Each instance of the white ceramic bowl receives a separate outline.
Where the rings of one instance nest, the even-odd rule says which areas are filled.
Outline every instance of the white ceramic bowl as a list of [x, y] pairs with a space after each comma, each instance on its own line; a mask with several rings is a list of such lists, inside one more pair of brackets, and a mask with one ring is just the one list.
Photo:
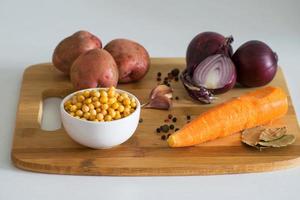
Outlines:
[[69, 99], [75, 94], [86, 90], [103, 89], [108, 89], [106, 88], [92, 88], [78, 91], [71, 94], [65, 97], [62, 101], [60, 107], [62, 123], [66, 131], [71, 138], [77, 142], [85, 146], [97, 149], [104, 149], [113, 147], [122, 143], [129, 139], [134, 133], [138, 125], [140, 116], [140, 102], [135, 96], [128, 92], [122, 90], [116, 89], [117, 92], [123, 92], [127, 93], [129, 97], [135, 98], [137, 105], [136, 110], [128, 116], [120, 119], [107, 122], [100, 122], [86, 121], [75, 118], [65, 111], [64, 107], [64, 103]]

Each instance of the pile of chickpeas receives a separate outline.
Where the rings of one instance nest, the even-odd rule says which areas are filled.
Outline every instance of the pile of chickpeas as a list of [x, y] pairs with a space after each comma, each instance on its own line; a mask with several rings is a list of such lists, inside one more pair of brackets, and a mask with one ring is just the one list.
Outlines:
[[64, 103], [64, 107], [67, 112], [72, 116], [79, 119], [92, 121], [99, 122], [110, 121], [120, 119], [125, 117], [129, 115], [135, 111], [137, 105], [135, 99], [127, 95], [127, 93], [118, 93], [113, 86], [106, 90], [105, 89], [101, 89], [85, 91], [77, 93], [72, 97]]

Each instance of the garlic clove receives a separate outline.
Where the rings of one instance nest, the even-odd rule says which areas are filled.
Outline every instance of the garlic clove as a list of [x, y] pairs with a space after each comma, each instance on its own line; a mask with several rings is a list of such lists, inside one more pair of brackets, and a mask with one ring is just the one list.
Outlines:
[[146, 107], [144, 108], [151, 108], [164, 110], [168, 110], [172, 107], [172, 103], [171, 99], [164, 95], [158, 95], [160, 96], [155, 96], [155, 98], [151, 99], [150, 100], [148, 104], [144, 106]]
[[172, 98], [172, 94], [173, 92], [172, 88], [171, 88], [166, 85], [164, 85], [162, 84], [157, 86], [153, 89], [152, 90], [150, 94], [150, 99], [155, 99], [157, 95], [158, 96], [166, 96], [168, 98]]

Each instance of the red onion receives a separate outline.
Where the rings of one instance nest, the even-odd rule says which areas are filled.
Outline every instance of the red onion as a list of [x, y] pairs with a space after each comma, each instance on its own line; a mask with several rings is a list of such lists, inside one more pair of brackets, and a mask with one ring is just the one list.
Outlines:
[[214, 98], [213, 94], [218, 94], [226, 92], [235, 86], [236, 78], [236, 72], [235, 67], [231, 59], [226, 56], [221, 54], [216, 54], [218, 55], [213, 55], [208, 57], [198, 65], [194, 71], [192, 77], [186, 70], [182, 73], [180, 77], [182, 82], [188, 93], [191, 97], [203, 103], [211, 103], [215, 97]]
[[190, 43], [187, 50], [186, 57], [187, 66], [188, 72], [191, 75], [200, 62], [201, 62], [209, 56], [217, 54], [223, 54], [229, 57], [231, 57], [233, 52], [232, 47], [230, 44], [234, 41], [232, 36], [228, 37], [224, 37], [224, 36], [218, 33], [212, 32], [203, 32], [194, 37]]
[[208, 57], [198, 65], [196, 69], [194, 71], [192, 79], [194, 84], [199, 87], [200, 86], [204, 87], [211, 91], [213, 94], [217, 94], [224, 93], [233, 88], [236, 82], [236, 70], [234, 65], [230, 58], [226, 56], [221, 54], [216, 54], [218, 55], [213, 55]]
[[266, 44], [260, 41], [249, 41], [245, 43], [240, 47], [238, 49], [234, 54], [232, 58], [237, 70], [237, 82], [244, 86], [251, 87], [256, 87], [265, 85], [272, 81], [276, 73], [277, 69], [277, 64], [278, 58], [276, 53], [272, 51], [272, 49]]

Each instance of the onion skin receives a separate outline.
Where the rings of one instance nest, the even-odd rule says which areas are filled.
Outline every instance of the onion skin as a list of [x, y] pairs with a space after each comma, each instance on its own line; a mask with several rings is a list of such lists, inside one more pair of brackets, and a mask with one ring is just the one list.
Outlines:
[[[221, 94], [226, 92], [233, 88], [236, 82], [236, 69], [234, 64], [231, 59], [226, 56], [222, 54], [216, 54], [218, 55], [213, 55], [208, 57], [199, 64], [194, 71], [192, 80], [194, 85], [204, 87], [214, 94]], [[218, 71], [219, 77], [219, 82], [215, 82], [214, 88], [211, 88], [207, 85], [205, 85], [206, 81], [207, 81], [209, 72], [214, 71], [214, 70]]]
[[277, 71], [278, 65], [277, 66], [278, 59], [277, 54], [266, 44], [260, 41], [253, 40], [245, 43], [237, 49], [232, 58], [237, 70], [237, 82], [246, 87], [256, 87], [263, 86], [267, 84], [273, 80]]
[[217, 54], [223, 54], [229, 57], [231, 57], [233, 52], [232, 47], [230, 44], [234, 41], [232, 36], [228, 37], [227, 38], [220, 34], [215, 32], [204, 32], [195, 36], [189, 44], [187, 49], [186, 58], [188, 73], [191, 75], [196, 67], [197, 67], [199, 63], [200, 63], [209, 56]]

